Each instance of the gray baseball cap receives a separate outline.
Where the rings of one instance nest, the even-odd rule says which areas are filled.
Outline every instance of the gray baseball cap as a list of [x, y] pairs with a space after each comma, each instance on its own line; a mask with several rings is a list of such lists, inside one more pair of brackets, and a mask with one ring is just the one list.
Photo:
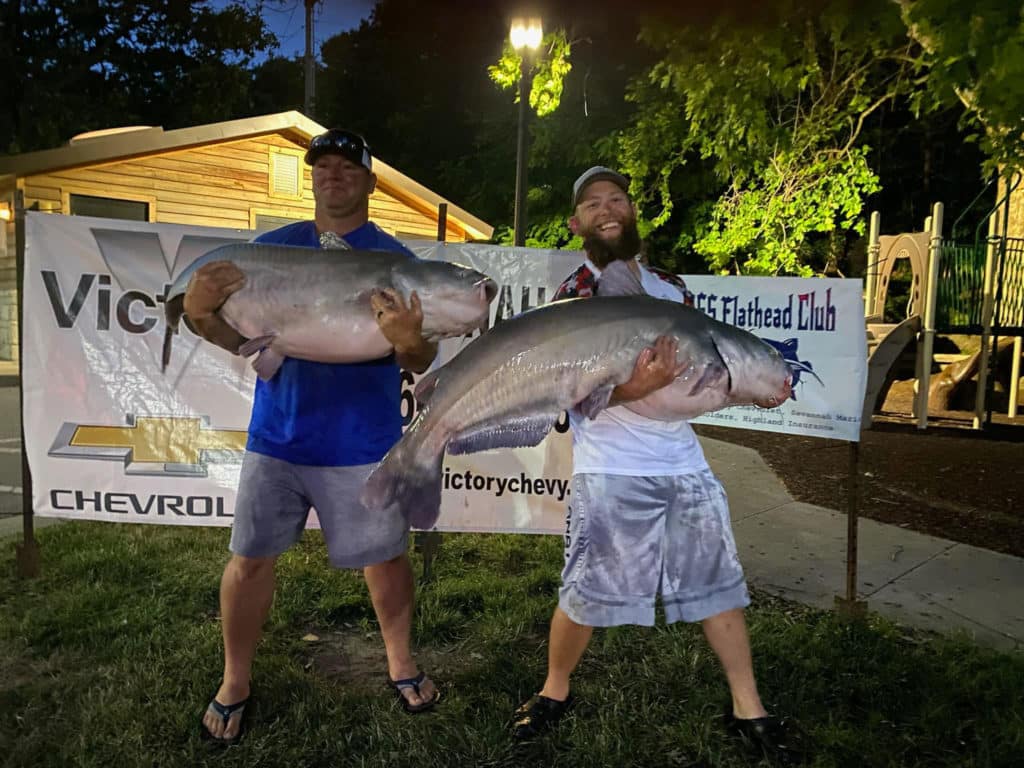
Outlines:
[[580, 175], [573, 185], [572, 206], [574, 210], [579, 203], [580, 196], [588, 185], [595, 181], [604, 180], [613, 182], [628, 194], [629, 188], [629, 180], [621, 174], [609, 168], [602, 166], [594, 166]]

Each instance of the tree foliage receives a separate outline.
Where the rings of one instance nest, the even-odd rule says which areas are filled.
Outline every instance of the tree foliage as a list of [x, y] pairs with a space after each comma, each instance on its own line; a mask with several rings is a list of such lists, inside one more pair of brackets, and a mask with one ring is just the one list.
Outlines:
[[255, 55], [277, 43], [266, 29], [257, 7], [248, 7], [235, 3], [216, 10], [205, 0], [184, 0], [170, 3], [157, 0], [95, 0], [77, 4], [55, 0], [16, 0], [4, 6], [0, 45], [10, 58], [4, 81], [4, 109], [0, 115], [0, 139], [4, 148], [13, 152], [56, 146], [80, 131], [129, 124], [150, 124], [177, 127], [238, 116], [248, 112], [251, 76], [248, 66]]
[[[550, 30], [530, 81], [530, 104], [537, 110], [528, 116], [528, 208], [526, 242], [528, 246], [578, 248], [582, 242], [568, 230], [571, 185], [583, 170], [595, 164], [616, 165], [619, 158], [614, 136], [628, 122], [633, 106], [625, 101], [626, 83], [649, 63], [649, 52], [635, 42], [639, 28], [634, 22], [606, 23], [612, 16], [593, 6], [588, 14], [579, 14], [568, 4], [562, 16], [545, 20]], [[498, 63], [488, 68], [492, 81], [504, 90], [518, 86], [520, 59], [507, 42]], [[513, 235], [510, 225], [497, 228], [495, 241], [511, 244]], [[495, 140], [508, 142], [508, 127], [504, 127], [504, 136], [496, 135]]]
[[323, 69], [317, 78], [317, 120], [324, 124], [346, 127], [363, 133], [379, 158], [489, 221], [510, 219], [515, 167], [515, 139], [509, 140], [509, 124], [514, 124], [515, 111], [494, 88], [486, 72], [486, 63], [498, 57], [506, 30], [503, 20], [485, 5], [443, 0], [427, 4], [416, 0], [380, 0], [368, 19], [357, 28], [329, 38], [322, 48]]
[[[662, 57], [630, 91], [640, 110], [632, 126], [621, 133], [625, 170], [633, 176], [636, 199], [649, 211], [654, 227], [667, 223], [675, 208], [675, 180], [697, 161], [708, 164], [723, 187], [699, 228], [693, 246], [713, 269], [762, 274], [834, 271], [848, 234], [862, 232], [864, 199], [879, 189], [879, 178], [870, 163], [870, 148], [859, 141], [867, 120], [882, 106], [908, 93], [912, 86], [906, 61], [908, 45], [900, 33], [898, 14], [885, 1], [851, 4], [836, 0], [823, 10], [804, 14], [797, 3], [779, 4], [771, 18], [741, 21], [725, 15], [705, 28], [650, 26], [642, 36]], [[816, 241], [823, 237], [830, 244], [824, 263], [812, 264]]]
[[[651, 261], [671, 269], [801, 274], [847, 270], [845, 256], [863, 228], [867, 203], [883, 206], [883, 220], [917, 224], [932, 200], [970, 200], [979, 187], [978, 153], [983, 150], [991, 166], [1020, 167], [1024, 92], [1021, 5], [1002, 0], [778, 0], [769, 3], [641, 4], [627, 14], [618, 0], [564, 0], [544, 10], [545, 48], [531, 72], [527, 242], [540, 247], [579, 246], [566, 226], [572, 180], [594, 163], [614, 166], [630, 174]], [[184, 0], [172, 3], [153, 0], [14, 0], [0, 6], [0, 68], [18, 74], [0, 81], [0, 150], [21, 151], [57, 146], [79, 131], [129, 124], [156, 124], [171, 128], [303, 107], [302, 61], [261, 57], [275, 43], [260, 19], [264, 5], [283, 7], [286, 0]], [[364, 132], [379, 158], [491, 223], [503, 238], [513, 217], [517, 107], [506, 91], [518, 83], [519, 60], [506, 41], [511, 0], [490, 4], [449, 1], [379, 0], [366, 22], [325, 42], [317, 75], [316, 121]], [[963, 134], [979, 139], [965, 149]]]
[[[564, 30], [560, 29], [545, 34], [537, 56], [527, 54], [527, 76], [533, 72], [529, 92], [529, 105], [540, 118], [555, 112], [560, 104], [566, 77], [573, 67], [570, 62], [571, 46]], [[514, 89], [516, 104], [519, 100], [519, 80], [524, 56], [513, 48], [510, 41], [506, 39], [499, 62], [487, 68], [489, 76], [503, 90]]]
[[963, 124], [973, 140], [979, 140], [987, 159], [986, 168], [991, 171], [1001, 167], [1009, 171], [1024, 168], [1024, 5], [1010, 0], [892, 0], [899, 8], [909, 36], [920, 45], [921, 51], [916, 63], [927, 86], [926, 93], [919, 94], [915, 102], [932, 108], [944, 106], [955, 98], [965, 107]]

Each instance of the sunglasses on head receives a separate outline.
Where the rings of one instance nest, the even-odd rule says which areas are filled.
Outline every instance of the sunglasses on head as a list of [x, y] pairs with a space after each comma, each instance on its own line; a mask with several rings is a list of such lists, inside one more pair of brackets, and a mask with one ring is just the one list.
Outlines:
[[311, 165], [322, 155], [330, 153], [339, 154], [352, 162], [371, 169], [371, 157], [369, 147], [363, 138], [348, 131], [332, 130], [312, 138], [306, 156], [306, 162]]

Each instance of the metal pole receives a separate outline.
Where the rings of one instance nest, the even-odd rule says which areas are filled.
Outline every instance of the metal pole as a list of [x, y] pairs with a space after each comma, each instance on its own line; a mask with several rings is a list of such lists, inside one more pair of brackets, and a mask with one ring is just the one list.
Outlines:
[[[439, 553], [442, 543], [442, 533], [433, 529], [429, 531], [417, 531], [414, 536], [414, 550], [422, 555], [423, 563], [421, 582], [425, 584], [432, 580], [432, 566], [435, 556]], [[447, 203], [440, 203], [438, 207], [438, 221], [437, 240], [444, 243], [446, 239]]]
[[24, 394], [24, 361], [25, 357], [24, 332], [25, 324], [24, 320], [25, 244], [25, 222], [24, 191], [18, 188], [15, 192], [16, 285], [18, 328], [19, 401], [20, 405], [21, 437], [23, 541], [20, 545], [16, 545], [16, 565], [17, 575], [24, 578], [31, 578], [39, 575], [40, 567], [39, 549], [34, 535], [34, 517], [32, 479], [26, 450]]
[[917, 400], [917, 408], [918, 430], [927, 428], [928, 410], [928, 399], [936, 318], [937, 288], [942, 242], [943, 203], [935, 203], [930, 221], [932, 228], [929, 248], [928, 271], [926, 286], [926, 298], [923, 321], [922, 346], [920, 355]]
[[875, 315], [875, 299], [878, 270], [878, 262], [880, 251], [880, 212], [874, 211], [871, 215], [870, 220], [869, 239], [865, 277], [866, 298], [865, 303], [867, 316]]
[[973, 429], [982, 429], [984, 419], [989, 361], [989, 340], [991, 336], [994, 304], [995, 257], [998, 240], [997, 235], [1001, 213], [997, 210], [990, 215], [985, 267], [983, 279], [982, 329], [978, 376], [973, 423]]
[[519, 92], [519, 107], [517, 149], [517, 161], [514, 210], [514, 246], [525, 246], [526, 199], [527, 179], [527, 136], [526, 127], [529, 93], [527, 54], [524, 50], [521, 58]]
[[305, 82], [304, 109], [306, 116], [312, 119], [314, 115], [315, 101], [315, 58], [313, 49], [314, 45], [314, 7], [317, 0], [305, 0], [305, 8], [306, 12], [305, 27], [306, 36], [305, 45]]
[[849, 458], [848, 471], [849, 485], [848, 492], [846, 578], [845, 597], [835, 597], [840, 614], [847, 618], [862, 618], [866, 612], [866, 601], [857, 601], [858, 561], [858, 525], [859, 503], [859, 442], [852, 440], [849, 444]]
[[[1011, 212], [1010, 203], [1011, 188], [1001, 201], [1002, 213], [999, 224], [1000, 228], [997, 232], [996, 268], [994, 272], [994, 288], [993, 321], [994, 331], [992, 341], [990, 364], [997, 366], [998, 362], [998, 344], [1000, 333], [1003, 328], [1003, 295], [1007, 263], [1008, 231]], [[989, 399], [985, 415], [985, 422], [986, 426], [991, 424], [993, 412], [992, 400]], [[995, 376], [991, 377], [990, 384], [994, 389]], [[1013, 188], [1014, 190], [1019, 183], [1019, 177]]]
[[1020, 377], [1021, 375], [1020, 364], [1022, 353], [1022, 336], [1017, 336], [1014, 341], [1011, 368], [1010, 395], [1008, 411], [1008, 415], [1011, 419], [1016, 418], [1018, 411], [1020, 388]]
[[858, 514], [859, 490], [859, 442], [850, 442], [849, 461], [848, 525], [847, 530], [847, 562], [846, 585], [846, 600], [851, 603], [856, 601], [857, 593]]

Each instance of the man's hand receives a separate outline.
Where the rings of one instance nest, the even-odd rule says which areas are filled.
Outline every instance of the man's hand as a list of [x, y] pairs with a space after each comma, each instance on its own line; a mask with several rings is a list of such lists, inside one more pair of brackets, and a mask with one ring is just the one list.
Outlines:
[[228, 297], [244, 285], [244, 275], [236, 265], [227, 261], [215, 261], [204, 265], [196, 270], [189, 282], [184, 299], [184, 311], [193, 327], [202, 337], [234, 354], [238, 354], [238, 349], [246, 340], [220, 316], [215, 313]]
[[200, 267], [192, 276], [189, 282], [184, 299], [184, 312], [193, 321], [202, 320], [214, 315], [231, 294], [243, 287], [245, 278], [243, 273], [234, 263], [227, 261], [214, 261]]
[[678, 342], [673, 337], [659, 336], [653, 347], [645, 348], [637, 358], [631, 378], [614, 389], [609, 404], [618, 404], [642, 399], [653, 392], [669, 384], [685, 370], [685, 363], [677, 363]]
[[371, 305], [382, 333], [395, 349], [396, 360], [400, 366], [417, 373], [424, 372], [436, 356], [437, 346], [423, 339], [422, 334], [423, 313], [421, 303], [415, 291], [410, 294], [408, 307], [400, 293], [390, 288], [375, 290], [370, 299]]

